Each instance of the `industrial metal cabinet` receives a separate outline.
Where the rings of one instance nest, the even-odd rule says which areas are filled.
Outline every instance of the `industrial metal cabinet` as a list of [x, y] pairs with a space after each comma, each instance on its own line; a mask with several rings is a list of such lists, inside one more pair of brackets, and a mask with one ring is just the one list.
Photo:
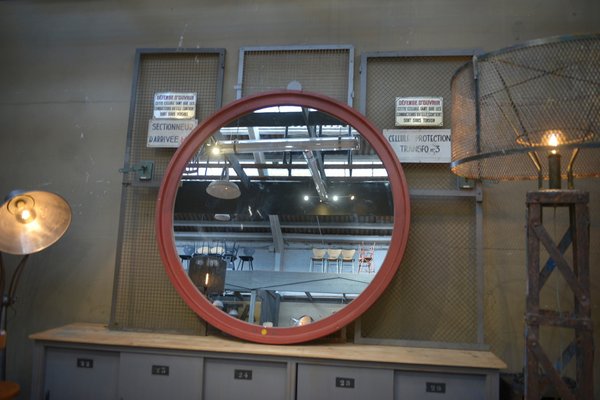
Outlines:
[[44, 377], [44, 399], [49, 400], [57, 399], [62, 400], [101, 400], [118, 399], [117, 394], [119, 367], [119, 352], [55, 348], [48, 348], [45, 355], [46, 361]]
[[128, 400], [141, 399], [150, 400], [155, 399], [160, 400], [172, 398], [183, 399], [200, 399], [202, 391], [202, 379], [203, 359], [199, 357], [193, 357], [181, 355], [170, 355], [162, 353], [144, 353], [122, 352], [120, 360], [119, 383], [119, 390], [120, 400]]
[[375, 398], [400, 400], [421, 399], [447, 400], [466, 399], [498, 400], [499, 371], [507, 366], [493, 354], [485, 351], [416, 348], [338, 343], [280, 346], [254, 344], [215, 336], [198, 336], [144, 332], [111, 331], [99, 324], [72, 324], [30, 336], [35, 341], [31, 398], [43, 400], [98, 399], [104, 400], [161, 399], [180, 399], [217, 400], [221, 399], [300, 400], [346, 400]]

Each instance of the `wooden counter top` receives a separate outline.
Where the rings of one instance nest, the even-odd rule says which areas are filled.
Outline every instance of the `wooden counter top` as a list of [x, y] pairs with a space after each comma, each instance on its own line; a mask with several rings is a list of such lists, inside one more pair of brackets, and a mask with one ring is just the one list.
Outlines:
[[76, 323], [30, 335], [31, 340], [42, 341], [147, 348], [228, 353], [236, 353], [256, 355], [313, 358], [339, 360], [437, 366], [445, 366], [490, 369], [504, 369], [507, 365], [492, 353], [487, 351], [424, 348], [344, 343], [288, 345], [268, 345], [245, 342], [234, 339], [228, 339], [215, 336], [201, 336], [161, 333], [122, 331], [110, 330], [105, 326], [100, 324]]

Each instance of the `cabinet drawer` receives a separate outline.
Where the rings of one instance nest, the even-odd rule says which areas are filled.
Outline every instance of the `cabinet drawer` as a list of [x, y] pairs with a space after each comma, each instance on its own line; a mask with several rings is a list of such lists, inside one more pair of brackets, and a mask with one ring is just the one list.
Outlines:
[[485, 399], [486, 377], [483, 375], [476, 375], [443, 373], [396, 371], [395, 375], [394, 390], [394, 399], [398, 400], [411, 399], [417, 398], [421, 400], [442, 400]]
[[119, 392], [123, 400], [134, 399], [166, 399], [170, 398], [185, 399], [199, 399], [201, 395], [201, 383], [203, 360], [199, 357], [174, 356], [159, 354], [133, 353], [122, 352], [121, 357], [121, 363], [119, 385]]
[[95, 400], [117, 399], [117, 388], [119, 365], [119, 353], [101, 351], [62, 349], [48, 348], [46, 354], [46, 362], [44, 380], [44, 393], [45, 399], [75, 400], [86, 399]]
[[346, 400], [375, 398], [386, 399], [392, 399], [394, 374], [393, 370], [371, 368], [345, 367], [322, 365], [299, 364], [297, 374], [297, 400], [316, 400], [320, 399], [327, 400], [341, 399]]
[[274, 362], [216, 359], [207, 358], [205, 362], [204, 371], [204, 400], [211, 400], [248, 399], [275, 400], [287, 399], [287, 364]]

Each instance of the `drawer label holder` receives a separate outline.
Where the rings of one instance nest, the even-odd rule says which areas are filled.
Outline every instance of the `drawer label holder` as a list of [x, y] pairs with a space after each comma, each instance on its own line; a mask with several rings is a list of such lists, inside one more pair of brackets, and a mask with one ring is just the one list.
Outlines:
[[84, 368], [89, 369], [93, 368], [94, 361], [93, 359], [83, 358], [77, 358], [77, 363], [76, 361], [77, 368]]
[[151, 370], [151, 375], [168, 376], [169, 374], [169, 366], [161, 365], [152, 365]]
[[355, 380], [354, 378], [340, 377], [336, 377], [335, 380], [335, 386], [338, 388], [346, 388], [351, 389], [355, 388]]
[[234, 371], [234, 379], [237, 380], [252, 380], [252, 370], [236, 369]]
[[426, 392], [431, 393], [446, 393], [446, 383], [434, 382], [426, 382]]

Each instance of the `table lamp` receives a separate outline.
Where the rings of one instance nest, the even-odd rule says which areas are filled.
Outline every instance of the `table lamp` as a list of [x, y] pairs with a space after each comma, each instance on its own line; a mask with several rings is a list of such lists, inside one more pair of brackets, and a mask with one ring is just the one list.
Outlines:
[[[0, 293], [2, 297], [0, 309], [0, 344], [4, 344], [0, 348], [0, 380], [4, 381], [6, 377], [6, 353], [5, 346], [7, 326], [7, 310], [15, 301], [15, 294], [19, 279], [30, 254], [36, 253], [50, 246], [60, 239], [66, 231], [71, 221], [71, 209], [67, 202], [61, 197], [53, 193], [42, 191], [13, 191], [6, 198], [0, 209]], [[2, 253], [23, 256], [14, 271], [6, 291], [6, 273], [2, 258]]]
[[[587, 215], [588, 193], [574, 189], [574, 177], [600, 177], [600, 34], [555, 37], [533, 41], [478, 56], [458, 70], [452, 79], [452, 156], [451, 169], [457, 175], [471, 179], [500, 181], [533, 179], [538, 181], [538, 191], [527, 193], [528, 221], [527, 229], [528, 287], [526, 309], [526, 339], [525, 394], [528, 399], [538, 399], [547, 388], [541, 381], [548, 381], [564, 399], [587, 399], [593, 397], [593, 353], [589, 275], [589, 219]], [[552, 270], [559, 270], [574, 295], [575, 305], [572, 314], [540, 308], [539, 293]], [[570, 328], [575, 329], [575, 339], [563, 352], [560, 360], [553, 364], [548, 358], [539, 341], [539, 325]], [[542, 207], [568, 207], [570, 216], [569, 229], [557, 245], [543, 227]], [[573, 357], [577, 358], [577, 386], [574, 391], [560, 377], [565, 365]], [[541, 248], [546, 250], [550, 257], [540, 270], [539, 258]], [[573, 261], [570, 266], [564, 255], [572, 243]], [[567, 180], [567, 190], [562, 189], [562, 180]], [[549, 183], [548, 189], [541, 190], [546, 179]]]

